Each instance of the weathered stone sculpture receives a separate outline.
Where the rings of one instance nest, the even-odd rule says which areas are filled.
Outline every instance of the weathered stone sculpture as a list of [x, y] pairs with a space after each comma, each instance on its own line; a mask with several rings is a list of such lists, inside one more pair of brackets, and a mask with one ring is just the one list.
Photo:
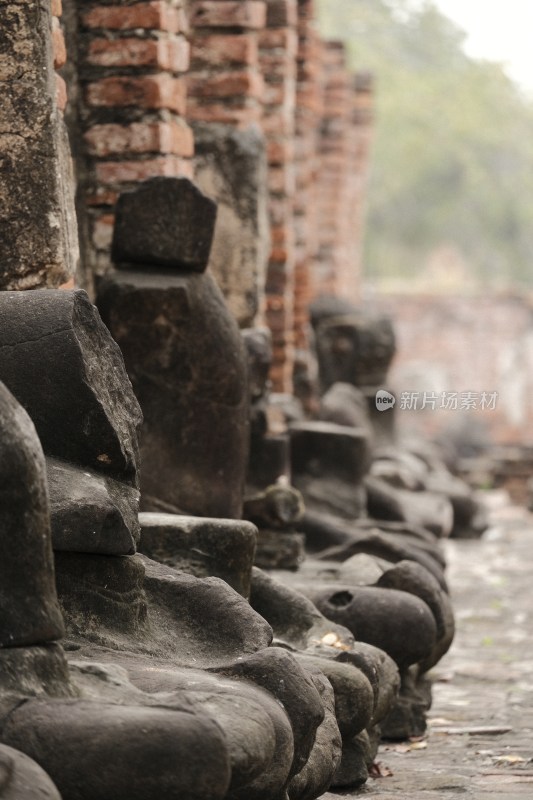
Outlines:
[[21, 752], [0, 744], [0, 800], [61, 800], [59, 793], [46, 773], [31, 759]]
[[27, 411], [35, 425], [44, 450], [47, 455], [85, 466], [131, 484], [135, 482], [138, 466], [137, 430], [141, 419], [138, 405], [133, 395], [124, 395], [123, 382], [126, 378], [122, 357], [118, 348], [103, 325], [96, 310], [83, 291], [38, 290], [31, 292], [3, 292], [0, 297], [2, 328], [0, 340], [0, 377]]
[[310, 312], [314, 329], [322, 392], [326, 391], [337, 383], [348, 383], [357, 387], [365, 398], [376, 441], [390, 443], [394, 438], [394, 408], [384, 413], [377, 410], [375, 400], [377, 391], [385, 387], [387, 373], [396, 349], [394, 333], [391, 322], [387, 317], [370, 313], [334, 297], [326, 297], [318, 300], [311, 306]]
[[[66, 648], [77, 656], [68, 670], [62, 649], [46, 640], [60, 637], [62, 630], [49, 560], [50, 536], [43, 456], [29, 419], [6, 391], [4, 418], [14, 438], [5, 437], [4, 463], [13, 470], [20, 449], [26, 470], [27, 494], [16, 502], [19, 487], [9, 474], [3, 476], [12, 496], [1, 495], [0, 512], [9, 515], [25, 506], [19, 521], [18, 541], [34, 543], [41, 559], [33, 571], [44, 579], [33, 586], [33, 608], [46, 611], [26, 628], [17, 627], [22, 608], [10, 619], [8, 597], [0, 593], [2, 616], [17, 639], [17, 647], [0, 647], [0, 703], [6, 719], [0, 728], [0, 740], [34, 758], [52, 777], [65, 800], [155, 800], [165, 793], [185, 800], [282, 797], [292, 778], [306, 770], [293, 797], [313, 796], [329, 770], [319, 766], [325, 745], [316, 752], [315, 733], [323, 722], [329, 698], [322, 701], [319, 686], [287, 651], [269, 647], [273, 632], [244, 599], [218, 578], [200, 579], [136, 555], [119, 555], [124, 546], [135, 547], [136, 536], [124, 539], [127, 514], [106, 513], [113, 493], [95, 495], [92, 499], [102, 524], [97, 537], [84, 520], [76, 531], [73, 505], [62, 494], [80, 486], [80, 475], [72, 465], [50, 461], [49, 470], [56, 506], [56, 531], [61, 547], [73, 542], [73, 550], [56, 551], [57, 584], [67, 629]], [[250, 523], [202, 520], [189, 524], [190, 537], [203, 546], [233, 523], [243, 542], [253, 545], [254, 529]], [[15, 575], [17, 551], [1, 530], [3, 569]], [[121, 392], [116, 398], [118, 418], [135, 402], [124, 372]], [[57, 293], [53, 301], [60, 309], [73, 303], [72, 293]], [[94, 347], [85, 354], [106, 369], [105, 348], [98, 353]], [[80, 508], [87, 510], [90, 498], [83, 483], [79, 492]], [[233, 572], [245, 593], [246, 563]], [[118, 424], [113, 432], [124, 450], [123, 432]], [[89, 488], [106, 471], [88, 474]], [[124, 487], [137, 483], [137, 474], [129, 472]], [[32, 452], [36, 454], [35, 476], [29, 472]], [[44, 413], [40, 421], [46, 431], [50, 423]], [[88, 396], [96, 396], [88, 376]], [[0, 309], [11, 298], [0, 295]], [[117, 489], [107, 476], [103, 485]], [[16, 414], [22, 415], [18, 433]], [[68, 327], [57, 336], [69, 336]]]
[[[0, 383], [0, 485], [2, 501], [0, 505], [0, 594], [1, 602], [0, 625], [0, 648], [17, 648], [32, 645], [46, 645], [62, 637], [64, 629], [55, 589], [53, 559], [50, 536], [44, 457], [38, 441], [32, 421], [4, 386]], [[0, 650], [0, 656], [10, 651]]]
[[354, 313], [322, 319], [316, 330], [317, 353], [319, 358], [320, 372], [323, 388], [327, 389], [337, 382], [348, 382], [360, 387], [378, 387], [385, 382], [388, 369], [395, 351], [394, 335], [390, 319], [383, 317], [372, 317], [361, 312]]
[[[143, 510], [187, 513], [208, 517], [238, 518], [241, 512], [248, 437], [248, 396], [241, 338], [236, 323], [228, 313], [221, 294], [209, 272], [205, 272], [214, 219], [214, 204], [186, 179], [154, 179], [118, 203], [119, 224], [115, 231], [113, 250], [119, 260], [116, 272], [102, 283], [97, 300], [102, 316], [121, 348], [132, 384], [145, 416], [141, 439]], [[151, 229], [152, 212], [145, 211], [147, 205], [160, 209], [158, 224]], [[138, 251], [132, 252], [139, 237], [128, 237], [132, 228], [144, 231]], [[159, 230], [172, 229], [172, 235], [166, 234], [164, 257]], [[194, 221], [205, 217], [199, 229]]]

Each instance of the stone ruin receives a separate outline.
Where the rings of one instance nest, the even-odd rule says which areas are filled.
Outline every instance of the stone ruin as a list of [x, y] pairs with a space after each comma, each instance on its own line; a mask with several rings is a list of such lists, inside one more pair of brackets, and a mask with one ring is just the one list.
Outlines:
[[[116, 269], [99, 286], [98, 304], [104, 321], [81, 289], [0, 293], [0, 330], [2, 514], [1, 739], [5, 766], [1, 797], [31, 797], [16, 787], [25, 780], [49, 797], [99, 798], [317, 798], [328, 788], [364, 785], [380, 739], [423, 735], [431, 691], [427, 674], [451, 645], [454, 625], [439, 540], [451, 533], [458, 490], [430, 448], [409, 452], [377, 436], [368, 411], [369, 384], [382, 382], [393, 347], [388, 325], [354, 311], [341, 317], [319, 308], [316, 336], [324, 392], [316, 420], [271, 397], [266, 376], [270, 353], [266, 331], [239, 332], [207, 267], [216, 208], [188, 179], [155, 179], [119, 201], [113, 248]], [[322, 356], [340, 335], [351, 343], [340, 364]], [[268, 418], [271, 408], [286, 421], [284, 432], [269, 433]], [[142, 224], [156, 208], [160, 226]], [[367, 354], [384, 351], [380, 364]], [[380, 330], [387, 330], [387, 353]]]
[[[10, 0], [0, 27], [3, 46], [0, 70], [9, 102], [0, 111], [0, 147], [11, 165], [0, 196], [3, 219], [0, 316], [0, 799], [155, 800], [313, 800], [329, 789], [364, 786], [381, 740], [423, 735], [432, 694], [429, 672], [453, 642], [454, 623], [441, 546], [443, 537], [480, 531], [484, 522], [470, 492], [446, 470], [437, 452], [427, 443], [396, 444], [393, 412], [378, 413], [374, 402], [395, 350], [391, 323], [371, 316], [337, 293], [334, 264], [342, 261], [338, 241], [322, 236], [298, 261], [275, 224], [275, 202], [270, 208], [273, 237], [266, 278], [267, 302], [251, 290], [261, 282], [261, 208], [265, 200], [264, 143], [258, 131], [210, 127], [212, 115], [235, 114], [240, 123], [256, 109], [253, 80], [239, 102], [202, 94], [202, 81], [189, 74], [201, 188], [185, 175], [153, 174], [155, 159], [108, 160], [121, 135], [132, 145], [144, 125], [159, 135], [176, 125], [182, 131], [179, 78], [149, 61], [153, 41], [166, 41], [178, 62], [184, 3], [65, 4], [67, 33], [81, 44], [68, 88], [83, 87], [76, 125], [84, 127], [85, 156], [76, 152], [80, 237], [90, 269], [83, 280], [91, 295], [67, 282], [76, 268], [75, 222], [61, 116], [64, 86], [52, 68], [49, 30], [54, 31], [56, 69], [62, 65], [58, 1], [50, 5]], [[309, 24], [311, 2], [216, 1], [188, 8], [195, 67], [219, 89], [221, 78], [213, 63], [231, 45], [232, 59], [247, 58], [246, 77], [257, 68], [257, 35], [271, 96], [267, 120], [286, 113], [271, 86], [290, 86], [297, 58], [301, 107], [313, 111], [306, 127], [299, 118], [295, 141], [308, 145], [317, 113], [306, 53], [320, 47]], [[349, 95], [339, 70], [340, 48], [327, 47], [322, 155], [330, 179], [335, 172], [341, 140], [344, 159], [351, 155], [336, 102]], [[113, 206], [111, 246], [90, 247], [107, 203]], [[309, 267], [319, 250], [321, 279], [306, 329]], [[112, 199], [102, 185], [118, 164], [122, 175], [137, 176]], [[246, 193], [228, 179], [235, 156], [246, 152]], [[289, 215], [312, 240], [312, 214], [296, 202]], [[289, 166], [275, 149], [277, 129], [268, 127], [270, 169]], [[299, 153], [299, 184], [311, 197], [312, 180]], [[117, 74], [127, 57], [151, 72]], [[269, 198], [287, 204], [291, 194], [282, 180]], [[116, 116], [122, 92], [132, 92], [129, 111]], [[149, 85], [169, 115], [149, 107]], [[233, 259], [224, 279], [224, 254], [235, 253], [253, 264]], [[368, 93], [368, 79], [359, 78], [356, 94]], [[32, 115], [35, 128], [20, 136]], [[20, 69], [22, 51], [32, 69]], [[356, 124], [368, 121], [360, 106]], [[291, 373], [300, 398], [291, 395]]]

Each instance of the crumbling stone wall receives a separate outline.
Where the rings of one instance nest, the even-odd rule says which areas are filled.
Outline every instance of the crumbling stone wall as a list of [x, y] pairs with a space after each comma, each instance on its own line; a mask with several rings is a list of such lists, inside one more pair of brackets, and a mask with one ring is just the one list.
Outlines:
[[0, 289], [28, 289], [47, 286], [57, 286], [69, 280], [75, 268], [78, 256], [76, 224], [71, 193], [72, 185], [70, 156], [62, 116], [66, 101], [65, 83], [54, 71], [65, 62], [65, 48], [58, 18], [61, 14], [61, 0], [31, 3], [20, 0], [9, 0], [2, 4], [0, 16], [0, 197]]

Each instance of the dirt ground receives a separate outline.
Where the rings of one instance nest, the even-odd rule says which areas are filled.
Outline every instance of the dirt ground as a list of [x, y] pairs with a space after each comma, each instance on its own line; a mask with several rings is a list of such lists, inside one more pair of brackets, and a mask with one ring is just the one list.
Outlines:
[[429, 715], [429, 733], [423, 741], [381, 745], [377, 760], [381, 777], [370, 779], [364, 788], [356, 792], [327, 793], [321, 800], [332, 800], [344, 797], [390, 800], [397, 798], [412, 800], [451, 800], [455, 798], [513, 800], [533, 798], [533, 516], [523, 509], [509, 505], [503, 492], [489, 495], [491, 510], [491, 526], [481, 540], [445, 542], [449, 580], [456, 614], [457, 634], [451, 650], [434, 671], [433, 706]]

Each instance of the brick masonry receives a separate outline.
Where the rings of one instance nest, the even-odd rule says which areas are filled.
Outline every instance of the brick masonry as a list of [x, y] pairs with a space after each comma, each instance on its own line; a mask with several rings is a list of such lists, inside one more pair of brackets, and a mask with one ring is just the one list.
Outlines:
[[313, 381], [313, 362], [309, 354], [308, 304], [318, 293], [329, 291], [357, 300], [364, 186], [371, 126], [371, 83], [366, 77], [349, 75], [341, 45], [322, 42], [317, 32], [314, 0], [84, 0], [50, 0], [48, 44], [55, 73], [53, 79], [55, 100], [69, 127], [76, 169], [77, 209], [82, 260], [77, 282], [92, 292], [95, 279], [110, 268], [109, 252], [117, 194], [152, 176], [191, 176], [220, 204], [211, 267], [240, 326], [268, 323], [272, 332], [274, 359], [271, 375], [273, 388], [287, 393], [295, 389], [304, 398]]
[[74, 89], [69, 119], [77, 159], [78, 199], [84, 267], [80, 282], [90, 290], [95, 276], [109, 270], [109, 249], [114, 219], [113, 208], [119, 193], [150, 177], [159, 176], [192, 176], [193, 134], [185, 118], [187, 89], [184, 76], [190, 65], [189, 23], [184, 4], [173, 0], [151, 0], [147, 2], [76, 2], [65, 0], [68, 49], [72, 56], [68, 80]]

